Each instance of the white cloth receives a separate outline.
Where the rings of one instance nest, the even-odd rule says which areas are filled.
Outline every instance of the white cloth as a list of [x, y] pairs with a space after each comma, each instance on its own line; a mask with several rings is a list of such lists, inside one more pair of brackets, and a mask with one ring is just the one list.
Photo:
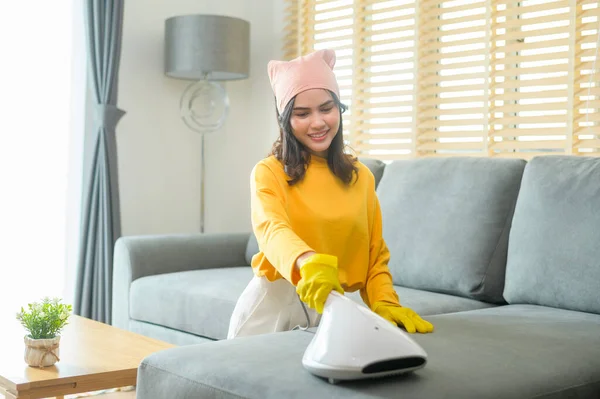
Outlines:
[[[296, 293], [295, 288], [291, 283], [282, 278], [272, 282], [264, 277], [254, 276], [239, 298], [232, 314], [227, 338], [230, 339], [238, 337], [255, 335], [292, 330], [296, 327], [313, 327], [318, 325], [321, 316], [315, 310], [303, 305]], [[307, 323], [307, 313], [311, 323]]]

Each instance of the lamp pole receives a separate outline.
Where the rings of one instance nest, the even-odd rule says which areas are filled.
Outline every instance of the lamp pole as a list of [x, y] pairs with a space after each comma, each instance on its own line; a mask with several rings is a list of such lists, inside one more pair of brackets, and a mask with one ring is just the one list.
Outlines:
[[183, 93], [180, 102], [180, 111], [182, 119], [187, 126], [192, 130], [200, 134], [200, 165], [201, 169], [200, 174], [200, 232], [204, 234], [206, 225], [205, 224], [206, 206], [205, 202], [206, 174], [206, 162], [205, 157], [206, 153], [205, 138], [206, 135], [217, 131], [222, 127], [227, 117], [229, 109], [229, 99], [225, 90], [220, 84], [210, 80], [210, 74], [207, 72], [202, 80], [193, 83], [188, 86]]
[[200, 153], [201, 159], [200, 194], [201, 198], [200, 199], [201, 204], [200, 207], [200, 232], [203, 233], [205, 232], [205, 134], [201, 134], [201, 155]]

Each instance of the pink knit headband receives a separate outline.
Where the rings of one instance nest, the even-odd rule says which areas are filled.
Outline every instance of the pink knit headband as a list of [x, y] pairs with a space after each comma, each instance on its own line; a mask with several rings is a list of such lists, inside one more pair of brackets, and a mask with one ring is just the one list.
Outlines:
[[268, 72], [272, 88], [276, 98], [277, 106], [279, 113], [281, 114], [291, 99], [301, 92], [311, 89], [326, 89], [331, 91], [340, 97], [339, 88], [333, 69], [336, 61], [336, 56], [333, 50], [326, 49], [316, 51], [289, 61], [279, 61], [273, 60], [268, 63]]

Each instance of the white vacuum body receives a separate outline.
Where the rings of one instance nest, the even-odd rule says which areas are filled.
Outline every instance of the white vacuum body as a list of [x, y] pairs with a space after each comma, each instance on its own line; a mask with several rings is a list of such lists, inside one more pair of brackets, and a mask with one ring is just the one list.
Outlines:
[[313, 374], [328, 379], [331, 384], [339, 381], [381, 377], [409, 372], [425, 367], [427, 360], [427, 354], [407, 333], [365, 307], [334, 291], [327, 298], [321, 320], [314, 337], [305, 351], [302, 361], [304, 367]]

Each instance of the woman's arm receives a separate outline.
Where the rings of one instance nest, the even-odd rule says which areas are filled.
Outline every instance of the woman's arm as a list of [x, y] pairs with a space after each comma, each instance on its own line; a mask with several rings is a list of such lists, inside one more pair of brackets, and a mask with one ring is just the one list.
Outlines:
[[296, 268], [299, 270], [307, 259], [311, 256], [316, 254], [316, 252], [312, 251], [308, 251], [310, 252], [306, 252], [298, 257], [296, 263]]
[[259, 163], [254, 169], [251, 176], [251, 215], [253, 228], [260, 247], [267, 259], [279, 272], [286, 279], [296, 285], [300, 278], [299, 269], [305, 259], [316, 252], [309, 246], [292, 230], [290, 222], [285, 206], [285, 194], [276, 176], [266, 165]]
[[370, 173], [368, 173], [373, 182], [369, 185], [371, 209], [369, 213], [370, 235], [370, 245], [369, 264], [365, 286], [361, 291], [361, 296], [366, 305], [370, 307], [376, 302], [386, 302], [395, 304], [399, 304], [399, 298], [394, 288], [391, 274], [388, 267], [388, 263], [390, 258], [390, 253], [383, 237], [381, 208], [375, 190], [374, 176]]

